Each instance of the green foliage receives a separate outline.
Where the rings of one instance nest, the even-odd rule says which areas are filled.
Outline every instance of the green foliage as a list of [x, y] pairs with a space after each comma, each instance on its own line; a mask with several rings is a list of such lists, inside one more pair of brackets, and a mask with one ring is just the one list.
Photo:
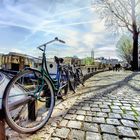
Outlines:
[[85, 57], [87, 58], [84, 58], [84, 64], [87, 65], [93, 65], [94, 63], [94, 62], [93, 58], [89, 57]]
[[130, 64], [131, 66], [132, 57], [133, 47], [133, 43], [132, 38], [131, 40], [128, 36], [124, 35], [123, 35], [117, 43], [116, 48], [117, 46], [117, 52], [119, 57], [124, 61]]

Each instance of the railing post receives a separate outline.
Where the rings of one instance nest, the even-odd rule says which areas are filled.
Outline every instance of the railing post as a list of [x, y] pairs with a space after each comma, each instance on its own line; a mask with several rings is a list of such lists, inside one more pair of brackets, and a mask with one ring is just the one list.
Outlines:
[[4, 113], [1, 109], [0, 112], [0, 140], [6, 140], [5, 131], [5, 124]]

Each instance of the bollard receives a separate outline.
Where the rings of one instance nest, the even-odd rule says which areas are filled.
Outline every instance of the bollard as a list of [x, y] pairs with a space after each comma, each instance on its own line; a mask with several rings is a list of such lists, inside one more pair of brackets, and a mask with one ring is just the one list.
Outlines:
[[5, 124], [4, 113], [1, 109], [0, 112], [0, 140], [6, 140], [5, 131]]

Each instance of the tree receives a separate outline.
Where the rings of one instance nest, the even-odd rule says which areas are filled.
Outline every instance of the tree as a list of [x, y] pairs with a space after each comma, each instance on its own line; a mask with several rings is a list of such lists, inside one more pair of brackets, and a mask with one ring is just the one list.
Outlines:
[[126, 29], [132, 33], [133, 39], [133, 47], [132, 68], [134, 70], [138, 70], [138, 38], [140, 31], [140, 0], [93, 0], [96, 5], [96, 7], [102, 18], [105, 19], [105, 22], [107, 26], [112, 27], [115, 29], [114, 27], [121, 27]]
[[133, 48], [133, 42], [131, 38], [125, 35], [123, 35], [117, 43], [116, 48], [117, 46], [117, 52], [120, 58], [126, 62], [131, 65], [132, 60]]
[[87, 58], [83, 58], [85, 59], [83, 60], [85, 65], [93, 65], [94, 63], [94, 62], [93, 58], [89, 57], [85, 57]]

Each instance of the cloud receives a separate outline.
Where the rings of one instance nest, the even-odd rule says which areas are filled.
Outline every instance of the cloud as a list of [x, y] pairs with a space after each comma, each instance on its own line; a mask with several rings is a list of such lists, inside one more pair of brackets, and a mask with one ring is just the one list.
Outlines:
[[[0, 29], [7, 28], [8, 32], [3, 35], [7, 41], [13, 45], [11, 46], [6, 45], [2, 48], [10, 48], [6, 50], [13, 51], [11, 50], [24, 52], [34, 55], [39, 55], [38, 50], [35, 50], [35, 47], [40, 44], [48, 41], [52, 39], [56, 36], [66, 41], [66, 44], [61, 46], [59, 45], [55, 47], [46, 48], [49, 54], [46, 56], [52, 56], [55, 54], [69, 56], [77, 55], [80, 57], [90, 56], [90, 51], [94, 47], [96, 56], [109, 56], [111, 51], [114, 52], [114, 56], [116, 55], [114, 47], [113, 48], [110, 46], [115, 46], [115, 42], [110, 34], [111, 33], [106, 32], [104, 24], [98, 17], [94, 10], [91, 6], [91, 1], [89, 0], [84, 1], [78, 0], [70, 0], [72, 1], [64, 0], [40, 0], [42, 1], [34, 0], [29, 1], [25, 0], [3, 0], [3, 5], [0, 11]], [[6, 37], [10, 34], [8, 33], [15, 35], [15, 31], [18, 35], [20, 32], [21, 34], [21, 30], [16, 30], [15, 27], [23, 29], [28, 30], [28, 32], [22, 34], [22, 39], [11, 40]], [[2, 47], [2, 42], [0, 39], [0, 44]], [[64, 51], [66, 53], [60, 53]], [[22, 32], [26, 32], [24, 30]], [[1, 34], [0, 37], [1, 39]]]

